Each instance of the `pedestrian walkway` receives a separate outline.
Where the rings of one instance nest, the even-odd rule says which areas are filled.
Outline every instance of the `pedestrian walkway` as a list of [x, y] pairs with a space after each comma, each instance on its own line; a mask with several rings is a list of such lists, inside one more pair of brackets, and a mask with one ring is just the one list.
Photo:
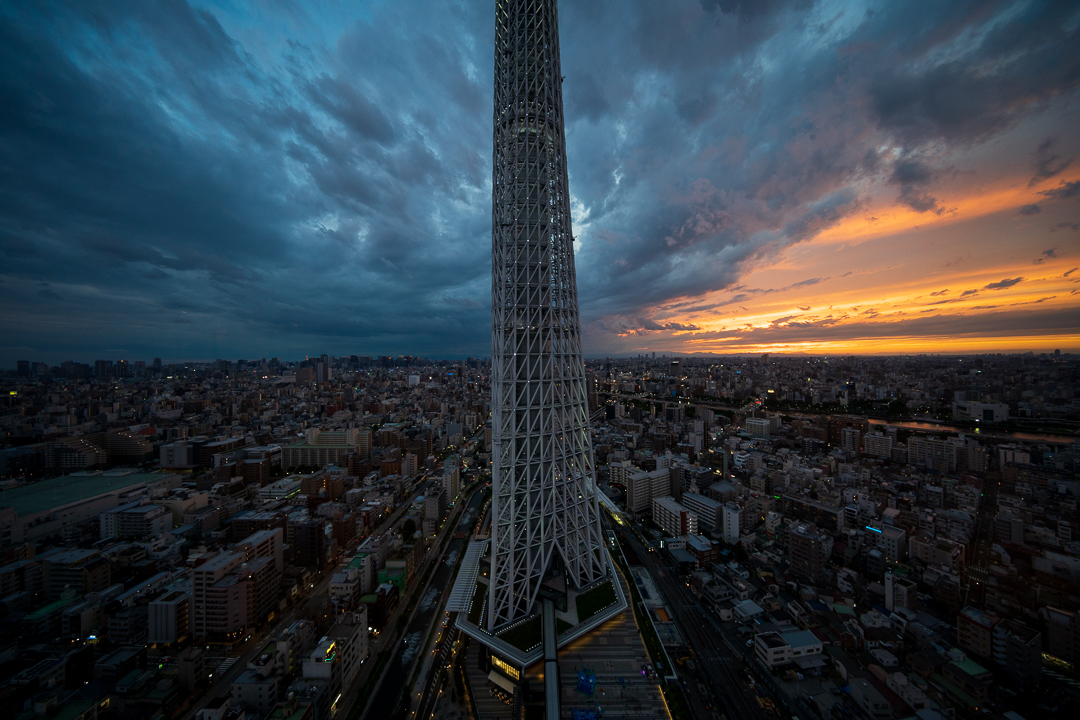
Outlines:
[[[492, 693], [501, 691], [489, 679], [488, 675], [479, 668], [480, 644], [471, 639], [465, 661], [467, 673], [473, 695], [476, 713], [478, 720], [508, 720], [511, 716], [511, 706], [498, 695]], [[542, 663], [537, 663], [537, 667], [542, 667]], [[505, 697], [504, 690], [501, 694]]]

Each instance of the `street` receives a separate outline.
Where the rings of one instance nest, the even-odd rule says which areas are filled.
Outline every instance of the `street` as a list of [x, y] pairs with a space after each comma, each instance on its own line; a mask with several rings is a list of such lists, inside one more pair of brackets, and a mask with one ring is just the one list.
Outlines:
[[[386, 666], [362, 717], [381, 717], [395, 708], [411, 678], [414, 664], [430, 651], [424, 640], [445, 599], [445, 590], [450, 587], [453, 564], [448, 558], [457, 559], [466, 541], [452, 536], [460, 529], [471, 524], [483, 496], [478, 484], [467, 499], [458, 505], [458, 513], [450, 518], [444, 526], [441, 538], [450, 538], [441, 552], [434, 549], [429, 552], [424, 564], [416, 573], [420, 578], [432, 562], [439, 562], [425, 587], [412, 590], [423, 593], [413, 612], [403, 633], [391, 653], [392, 658]], [[408, 605], [408, 598], [403, 598], [392, 620], [396, 620]], [[358, 679], [354, 684], [353, 692], [366, 682], [366, 676]], [[465, 507], [469, 508], [466, 521], [461, 520]], [[370, 713], [377, 709], [379, 714], [374, 716]]]
[[977, 510], [972, 555], [964, 573], [965, 581], [963, 605], [973, 605], [981, 608], [984, 602], [991, 544], [993, 540], [993, 520], [997, 510], [997, 492], [999, 481], [998, 477], [990, 476], [985, 481], [983, 494]]

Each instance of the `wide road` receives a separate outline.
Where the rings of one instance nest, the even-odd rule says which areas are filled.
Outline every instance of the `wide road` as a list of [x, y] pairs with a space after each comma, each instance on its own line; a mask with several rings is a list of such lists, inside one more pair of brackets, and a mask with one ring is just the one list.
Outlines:
[[[383, 631], [377, 638], [374, 644], [369, 647], [368, 658], [361, 667], [360, 672], [348, 688], [343, 689], [342, 697], [335, 714], [345, 718], [357, 718], [365, 710], [365, 706], [358, 706], [360, 699], [359, 694], [368, 681], [376, 665], [375, 660], [388, 645], [394, 653], [401, 644], [401, 638], [395, 629], [399, 618], [406, 609], [415, 587], [409, 589], [389, 618]], [[460, 514], [464, 501], [458, 503], [438, 540], [444, 540], [446, 531]], [[430, 551], [425, 558], [424, 564], [418, 572], [418, 576], [422, 577], [431, 561], [432, 551]], [[427, 485], [423, 485], [418, 492], [426, 489]], [[381, 681], [382, 673], [377, 682]], [[366, 704], [369, 699], [364, 699]]]
[[993, 523], [997, 510], [997, 492], [1000, 480], [996, 473], [988, 473], [984, 485], [983, 493], [976, 514], [973, 549], [971, 560], [965, 568], [965, 578], [964, 605], [973, 605], [981, 608], [984, 604], [991, 545], [993, 540]]
[[[414, 717], [422, 720], [431, 716], [440, 693], [438, 681], [441, 669], [449, 664], [453, 654], [454, 644], [462, 635], [458, 629], [450, 624], [450, 614], [442, 611], [449, 593], [441, 593], [437, 609], [436, 620], [442, 617], [442, 626], [437, 633], [431, 635], [431, 641], [423, 647], [422, 676], [418, 678], [413, 690], [418, 690], [419, 700], [415, 704]], [[489, 521], [489, 505], [485, 505], [479, 529], [483, 529]], [[445, 563], [452, 566], [456, 564], [457, 557], [452, 553]], [[471, 513], [469, 522], [460, 524], [457, 531], [467, 531], [471, 521]], [[466, 546], [464, 541], [454, 541], [462, 543], [457, 548], [459, 554]], [[452, 573], [445, 588], [451, 588], [454, 578]]]
[[[392, 649], [393, 658], [384, 669], [374, 696], [367, 703], [367, 718], [381, 718], [390, 714], [400, 701], [407, 685], [410, 681], [416, 662], [423, 659], [422, 650], [426, 653], [425, 639], [442, 606], [457, 559], [466, 541], [452, 536], [458, 532], [467, 530], [475, 518], [483, 496], [481, 485], [477, 484], [468, 497], [455, 508], [455, 513], [446, 522], [440, 539], [451, 538], [441, 548], [430, 550], [425, 562], [417, 571], [416, 578], [422, 577], [431, 563], [438, 563], [425, 586], [411, 591], [422, 593], [402, 637], [396, 641]], [[407, 606], [410, 594], [399, 603], [399, 613]], [[362, 686], [367, 676], [354, 682], [354, 690]], [[344, 711], [349, 711], [351, 707], [343, 706]]]

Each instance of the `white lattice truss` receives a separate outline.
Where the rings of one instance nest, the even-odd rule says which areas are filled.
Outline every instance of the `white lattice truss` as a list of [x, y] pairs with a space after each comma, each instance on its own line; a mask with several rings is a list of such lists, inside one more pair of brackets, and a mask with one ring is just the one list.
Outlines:
[[492, 295], [493, 322], [492, 406], [493, 410], [493, 541], [487, 622], [489, 633], [529, 613], [555, 554], [561, 558], [571, 587], [584, 587], [609, 572], [602, 547], [587, 407], [568, 194], [556, 0], [497, 0], [494, 111]]

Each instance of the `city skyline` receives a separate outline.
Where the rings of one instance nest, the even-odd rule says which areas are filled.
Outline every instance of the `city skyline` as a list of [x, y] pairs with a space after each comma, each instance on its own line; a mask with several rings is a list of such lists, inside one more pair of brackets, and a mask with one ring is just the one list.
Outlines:
[[[856, 354], [1076, 351], [1080, 253], [1077, 116], [1077, 11], [1067, 6], [961, 3], [927, 9], [905, 4], [742, 4], [684, 1], [659, 9], [647, 3], [565, 3], [563, 44], [569, 166], [585, 356], [781, 352]], [[315, 350], [340, 355], [490, 356], [487, 247], [490, 183], [487, 127], [493, 34], [485, 6], [322, 5], [275, 9], [186, 4], [130, 7], [104, 3], [0, 10], [0, 96], [7, 111], [0, 117], [0, 306], [4, 307], [0, 367], [18, 361], [301, 357]]]

